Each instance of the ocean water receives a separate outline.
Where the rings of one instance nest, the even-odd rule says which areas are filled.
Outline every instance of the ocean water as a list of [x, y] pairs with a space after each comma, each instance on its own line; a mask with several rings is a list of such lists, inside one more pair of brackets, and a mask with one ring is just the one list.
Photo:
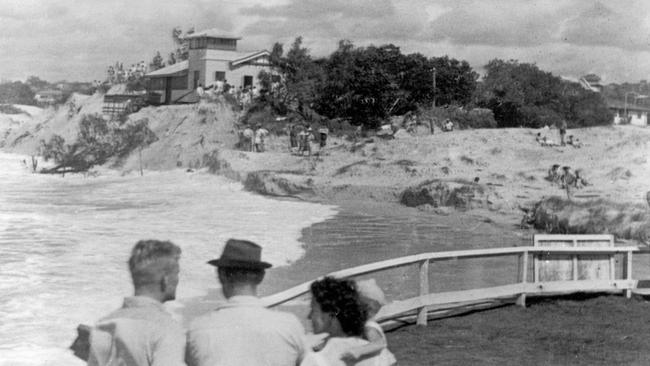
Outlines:
[[243, 191], [241, 185], [212, 175], [198, 173], [170, 172], [146, 172], [144, 177], [109, 175], [88, 178], [81, 175], [55, 176], [32, 174], [22, 163], [23, 156], [0, 153], [0, 365], [82, 365], [67, 349], [75, 335], [76, 325], [80, 323], [92, 324], [100, 317], [120, 306], [123, 298], [132, 292], [126, 263], [131, 248], [137, 240], [150, 238], [171, 240], [182, 248], [181, 275], [176, 302], [169, 304], [170, 309], [178, 313], [183, 299], [199, 298], [218, 288], [213, 269], [204, 262], [219, 256], [223, 243], [230, 237], [246, 238], [264, 245], [264, 259], [280, 267], [298, 259], [305, 253], [299, 240], [302, 229], [334, 216], [337, 212], [334, 207], [301, 202], [273, 200]]

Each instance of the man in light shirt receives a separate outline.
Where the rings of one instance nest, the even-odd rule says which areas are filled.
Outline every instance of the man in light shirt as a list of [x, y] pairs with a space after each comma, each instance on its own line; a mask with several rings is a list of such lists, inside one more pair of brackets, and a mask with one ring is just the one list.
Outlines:
[[243, 365], [250, 366], [280, 366], [299, 365], [305, 354], [305, 338], [304, 329], [296, 317], [290, 314], [267, 309], [257, 295], [257, 286], [262, 282], [265, 272], [271, 265], [261, 260], [261, 247], [249, 241], [229, 239], [220, 258], [207, 263], [216, 266], [219, 280], [222, 285], [222, 291], [227, 301], [213, 311], [194, 320], [190, 326], [187, 336], [187, 344], [186, 361], [189, 366], [206, 366], [210, 365], [231, 366]]
[[141, 240], [134, 246], [129, 262], [129, 266], [135, 290], [135, 296], [125, 298], [123, 307], [103, 318], [99, 322], [90, 332], [90, 348], [88, 365], [97, 366], [119, 365], [124, 366], [179, 366], [184, 364], [185, 336], [183, 329], [163, 307], [163, 303], [175, 299], [176, 288], [178, 283], [180, 248], [169, 241]]

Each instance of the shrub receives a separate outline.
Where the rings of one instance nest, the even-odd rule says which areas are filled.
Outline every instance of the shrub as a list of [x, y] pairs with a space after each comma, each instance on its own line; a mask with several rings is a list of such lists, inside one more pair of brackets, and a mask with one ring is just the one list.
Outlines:
[[551, 197], [537, 203], [533, 209], [533, 221], [536, 228], [550, 233], [595, 234], [601, 234], [610, 233], [619, 238], [637, 240], [646, 243], [650, 235], [650, 215], [644, 206], [612, 202], [602, 199], [585, 202], [568, 201], [558, 197]]
[[497, 123], [491, 110], [483, 108], [476, 108], [468, 110], [462, 107], [452, 106], [445, 107], [438, 107], [426, 109], [419, 112], [421, 122], [424, 119], [433, 119], [435, 124], [441, 129], [445, 120], [449, 119], [454, 123], [456, 128], [464, 129], [475, 128], [497, 128]]
[[7, 114], [23, 114], [30, 115], [27, 112], [10, 104], [0, 104], [0, 113]]
[[99, 115], [85, 115], [80, 122], [76, 141], [68, 145], [61, 136], [55, 135], [48, 141], [41, 140], [40, 154], [47, 160], [52, 159], [57, 165], [51, 169], [43, 170], [44, 173], [54, 173], [81, 172], [86, 171], [96, 165], [102, 165], [112, 158], [123, 159], [136, 149], [141, 148], [157, 140], [156, 136], [148, 127], [148, 120], [144, 119], [128, 124], [117, 126], [105, 120]]
[[36, 103], [34, 98], [35, 94], [30, 87], [26, 84], [19, 81], [14, 82], [0, 83], [0, 103], [10, 104], [14, 104], [35, 105]]

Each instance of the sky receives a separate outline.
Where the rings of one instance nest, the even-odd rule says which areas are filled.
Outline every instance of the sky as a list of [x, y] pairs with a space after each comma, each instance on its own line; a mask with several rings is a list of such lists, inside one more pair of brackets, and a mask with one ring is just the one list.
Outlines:
[[314, 57], [325, 56], [335, 50], [339, 40], [347, 39], [357, 46], [396, 44], [405, 53], [419, 52], [429, 57], [446, 55], [467, 61], [479, 72], [488, 61], [495, 58], [534, 63], [544, 70], [566, 77], [577, 77], [590, 73], [598, 74], [604, 83], [636, 82], [650, 79], [650, 0], [544, 0], [231, 0], [0, 0], [0, 80], [24, 80], [32, 74], [49, 81], [83, 81], [104, 80], [108, 66], [118, 61], [128, 65], [142, 61], [149, 62], [158, 50], [165, 56], [174, 48], [170, 31], [175, 27], [200, 30], [213, 28], [242, 37], [238, 45], [239, 50], [271, 49], [274, 42], [284, 43], [286, 49], [298, 35]]

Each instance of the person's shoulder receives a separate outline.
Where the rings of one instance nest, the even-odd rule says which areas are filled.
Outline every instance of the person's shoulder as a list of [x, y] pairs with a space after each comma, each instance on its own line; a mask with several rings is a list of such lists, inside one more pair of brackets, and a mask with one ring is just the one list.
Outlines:
[[289, 327], [294, 328], [300, 329], [302, 332], [303, 327], [298, 318], [294, 314], [286, 312], [270, 309], [266, 309], [269, 318], [286, 325]]
[[194, 319], [190, 322], [188, 328], [188, 332], [194, 331], [206, 328], [210, 328], [210, 326], [214, 321], [215, 316], [217, 311], [213, 310], [205, 314], [201, 315]]

